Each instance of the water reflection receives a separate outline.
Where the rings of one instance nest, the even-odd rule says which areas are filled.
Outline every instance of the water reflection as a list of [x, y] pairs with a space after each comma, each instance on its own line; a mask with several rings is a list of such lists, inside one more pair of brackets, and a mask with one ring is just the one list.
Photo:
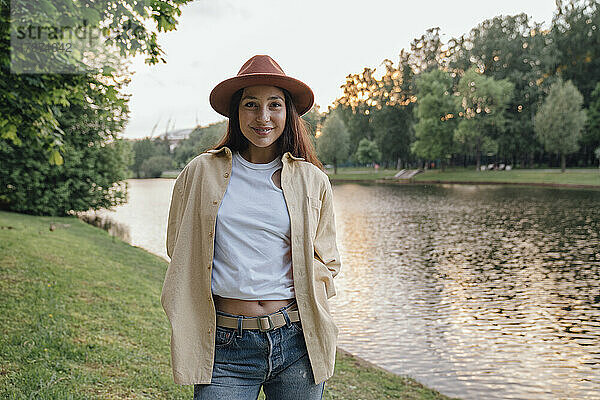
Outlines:
[[548, 399], [563, 398], [600, 399], [600, 238], [600, 191], [470, 185], [418, 186], [374, 186], [344, 184], [334, 186], [337, 222], [344, 266], [337, 279], [338, 295], [332, 299], [332, 310], [341, 329], [340, 346], [395, 372], [412, 376], [446, 394], [467, 399]]
[[125, 224], [129, 227], [130, 239], [130, 244], [141, 247], [168, 260], [166, 252], [166, 230], [170, 201], [175, 179], [127, 179], [129, 200], [127, 204], [116, 207], [113, 211], [105, 210], [97, 210], [98, 215], [107, 216], [116, 221]]
[[[600, 399], [600, 191], [475, 185], [397, 186], [344, 184], [333, 186], [340, 250], [344, 266], [336, 279], [337, 296], [330, 299], [332, 312], [340, 328], [339, 344], [343, 348], [399, 374], [409, 375], [445, 394], [468, 399]], [[129, 180], [130, 203], [110, 215], [130, 226], [132, 243], [164, 257], [167, 215], [174, 179]]]

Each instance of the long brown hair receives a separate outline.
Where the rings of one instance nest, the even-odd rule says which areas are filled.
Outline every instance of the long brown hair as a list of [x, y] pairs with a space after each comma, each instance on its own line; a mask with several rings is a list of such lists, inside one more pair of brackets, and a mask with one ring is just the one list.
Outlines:
[[[317, 157], [316, 152], [309, 136], [309, 131], [306, 123], [298, 114], [290, 94], [286, 89], [280, 88], [283, 91], [285, 99], [286, 113], [286, 120], [284, 129], [282, 134], [276, 141], [277, 145], [278, 157], [289, 151], [294, 157], [302, 157], [307, 161], [313, 164], [324, 171], [323, 165]], [[226, 133], [219, 142], [213, 149], [217, 149], [223, 146], [229, 147], [232, 151], [236, 150], [240, 152], [246, 150], [249, 146], [249, 142], [243, 134], [240, 129], [238, 109], [244, 89], [242, 88], [233, 94], [230, 103], [228, 124]]]

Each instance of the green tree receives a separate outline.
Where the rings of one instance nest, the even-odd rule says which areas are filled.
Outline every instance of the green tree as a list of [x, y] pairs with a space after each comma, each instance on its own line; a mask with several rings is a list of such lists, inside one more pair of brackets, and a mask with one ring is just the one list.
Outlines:
[[434, 69], [443, 68], [447, 65], [448, 60], [446, 51], [444, 50], [439, 31], [440, 27], [428, 28], [425, 33], [419, 38], [413, 39], [410, 46], [411, 51], [407, 55], [407, 61], [413, 71], [417, 73], [427, 72]]
[[359, 145], [355, 157], [361, 164], [366, 164], [379, 161], [381, 158], [381, 154], [376, 143], [365, 138], [359, 142]]
[[163, 172], [172, 169], [174, 166], [174, 162], [172, 158], [168, 156], [162, 155], [157, 155], [144, 160], [141, 166], [141, 170], [143, 173], [145, 178], [159, 178]]
[[85, 96], [88, 100], [71, 101], [69, 107], [56, 108], [54, 112], [60, 124], [64, 127], [63, 144], [65, 151], [64, 162], [60, 165], [50, 165], [36, 136], [24, 136], [20, 145], [15, 145], [12, 141], [0, 140], [0, 208], [16, 212], [38, 215], [65, 216], [71, 211], [86, 211], [90, 209], [110, 208], [127, 202], [127, 184], [123, 180], [127, 178], [127, 168], [132, 162], [131, 145], [118, 137], [128, 118], [128, 105], [118, 96], [106, 96], [100, 85], [94, 88], [89, 85], [86, 89]]
[[582, 109], [583, 101], [583, 96], [571, 81], [564, 82], [560, 80], [551, 85], [548, 95], [539, 109], [535, 117], [535, 131], [538, 138], [543, 145], [546, 151], [560, 155], [561, 161], [561, 171], [564, 172], [566, 167], [566, 155], [577, 151], [579, 147], [578, 141], [581, 137], [581, 133], [586, 121], [586, 112]]
[[456, 74], [462, 75], [474, 64], [486, 76], [499, 80], [507, 79], [515, 85], [515, 91], [506, 108], [506, 129], [497, 132], [491, 137], [497, 144], [499, 156], [513, 163], [519, 159], [523, 164], [533, 163], [534, 154], [542, 149], [535, 137], [533, 127], [533, 120], [540, 99], [543, 95], [544, 87], [548, 87], [553, 82], [553, 76], [549, 73], [557, 62], [558, 54], [554, 41], [540, 23], [533, 22], [525, 13], [512, 16], [499, 16], [486, 20], [479, 24], [466, 35], [450, 41], [449, 48], [451, 62], [450, 67]]
[[355, 74], [351, 74], [346, 77], [346, 83], [342, 86], [343, 94], [335, 103], [336, 112], [344, 123], [349, 135], [348, 145], [350, 154], [355, 154], [360, 140], [364, 138], [373, 139], [373, 134], [372, 113], [376, 106], [373, 101], [375, 94], [379, 87], [378, 82], [375, 76], [375, 69], [365, 67], [362, 73]]
[[227, 121], [225, 120], [219, 122], [213, 123], [206, 126], [198, 126], [190, 133], [189, 137], [180, 141], [173, 151], [176, 168], [182, 168], [195, 157], [210, 148], [217, 144], [226, 132], [227, 126]]
[[308, 128], [309, 134], [310, 139], [314, 148], [316, 149], [316, 132], [320, 129], [322, 122], [325, 116], [319, 112], [319, 106], [315, 104], [310, 111], [303, 115], [302, 118], [305, 122]]
[[410, 145], [414, 135], [412, 109], [412, 102], [410, 105], [382, 106], [382, 108], [373, 111], [372, 119], [372, 123], [374, 139], [381, 154], [381, 160], [387, 165], [391, 164], [393, 167], [400, 168], [402, 163], [408, 162], [410, 158]]
[[599, 171], [600, 169], [600, 147], [599, 147], [595, 149], [594, 153], [596, 158], [598, 159], [599, 163]]
[[319, 106], [315, 104], [307, 113], [302, 116], [302, 119], [306, 122], [309, 129], [313, 136], [315, 135], [322, 122], [323, 122], [324, 116], [319, 110]]
[[597, 82], [600, 82], [600, 6], [597, 0], [556, 0], [558, 7], [553, 19], [551, 36], [559, 52], [558, 59], [553, 72], [559, 73], [563, 80], [571, 80], [584, 97], [584, 106], [588, 106]]
[[[411, 156], [409, 147], [413, 137], [413, 115], [412, 111], [416, 98], [413, 93], [414, 85], [414, 72], [411, 64], [420, 65], [420, 60], [429, 60], [429, 55], [420, 53], [417, 58], [411, 58], [411, 54], [402, 49], [397, 67], [391, 60], [385, 59], [382, 63], [386, 71], [379, 80], [374, 77], [375, 70], [366, 67], [361, 74], [348, 75], [345, 83], [342, 87], [344, 92], [343, 96], [336, 100], [336, 108], [350, 133], [350, 144], [351, 154], [356, 154], [356, 150], [361, 139], [375, 140], [382, 155], [382, 161], [387, 164], [395, 163], [399, 169], [402, 161], [408, 162]], [[416, 40], [413, 45], [421, 48], [429, 38], [424, 35], [420, 40]]]
[[199, 139], [195, 146], [196, 155], [201, 153], [215, 146], [226, 133], [227, 127], [227, 121], [222, 121], [220, 122], [214, 123], [204, 127], [199, 128]]
[[[73, 0], [60, 0], [38, 3], [32, 8], [31, 2], [0, 0], [0, 96], [3, 100], [0, 104], [0, 140], [8, 141], [17, 146], [24, 142], [33, 143], [34, 137], [50, 163], [60, 165], [63, 161], [66, 126], [60, 124], [57, 112], [66, 113], [65, 108], [75, 102], [86, 100], [87, 86], [102, 87], [107, 96], [114, 96], [118, 83], [123, 77], [119, 68], [105, 67], [97, 74], [21, 74], [11, 73], [11, 53], [10, 30], [12, 24], [47, 26], [61, 28], [60, 24], [76, 25], [85, 21], [88, 26], [96, 28], [104, 25], [106, 53], [113, 54], [109, 49], [114, 45], [122, 58], [140, 53], [147, 56], [146, 61], [150, 65], [165, 61], [157, 41], [157, 32], [174, 30], [177, 24], [176, 17], [181, 15], [181, 6], [192, 0], [164, 0], [160, 1], [118, 0], [114, 2], [81, 2]], [[53, 57], [60, 59], [60, 53]]]
[[170, 147], [170, 142], [169, 138], [165, 135], [161, 135], [152, 139], [152, 141], [156, 149], [156, 154], [159, 155], [170, 156], [171, 152]]
[[[552, 23], [552, 28], [550, 34], [554, 45], [558, 51], [558, 56], [550, 71], [553, 75], [559, 76], [564, 80], [571, 80], [584, 97], [583, 107], [589, 108], [593, 99], [593, 93], [600, 78], [600, 3], [596, 0], [557, 0], [557, 8]], [[580, 149], [569, 158], [577, 158], [577, 165], [594, 163], [594, 149], [600, 142], [595, 141], [588, 135], [588, 131], [584, 130], [580, 143]]]
[[133, 145], [134, 157], [134, 161], [131, 167], [137, 178], [141, 178], [142, 168], [141, 168], [144, 161], [152, 157], [156, 154], [156, 150], [155, 146], [150, 137], [147, 137], [142, 139], [133, 141]]
[[349, 139], [350, 135], [344, 123], [339, 114], [340, 110], [333, 109], [326, 118], [321, 130], [321, 134], [317, 139], [317, 152], [320, 159], [327, 163], [332, 163], [334, 166], [334, 173], [337, 174], [337, 169], [338, 163], [346, 160], [350, 153]]
[[452, 77], [449, 73], [436, 69], [419, 75], [416, 82], [417, 88], [417, 106], [414, 111], [418, 121], [415, 126], [415, 133], [416, 139], [411, 148], [416, 155], [427, 160], [440, 160], [442, 171], [455, 150], [453, 134], [456, 128], [458, 111], [455, 99], [453, 95], [453, 82]]
[[378, 87], [372, 95], [375, 105], [371, 113], [371, 124], [373, 131], [373, 136], [381, 153], [382, 160], [387, 167], [391, 166], [400, 169], [403, 165], [411, 161], [410, 143], [414, 140], [414, 118], [413, 111], [416, 99], [414, 95], [414, 73], [408, 61], [409, 56], [403, 50], [400, 55], [398, 64], [396, 67], [391, 60], [387, 59], [383, 61], [386, 71], [378, 83]]
[[581, 141], [582, 144], [590, 148], [594, 149], [600, 146], [600, 82], [598, 82], [591, 96], [591, 100], [587, 112], [587, 117], [586, 126]]
[[462, 110], [459, 114], [462, 118], [458, 125], [454, 135], [455, 140], [475, 153], [477, 171], [480, 170], [482, 152], [496, 153], [497, 144], [492, 137], [493, 133], [505, 129], [505, 119], [504, 112], [514, 90], [514, 85], [507, 80], [496, 80], [478, 73], [475, 68], [470, 68], [460, 80], [458, 86], [458, 99]]

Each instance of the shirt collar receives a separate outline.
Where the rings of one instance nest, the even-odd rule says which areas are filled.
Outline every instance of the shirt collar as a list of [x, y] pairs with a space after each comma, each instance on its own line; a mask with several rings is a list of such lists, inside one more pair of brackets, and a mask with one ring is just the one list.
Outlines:
[[[206, 151], [209, 153], [216, 155], [224, 151], [230, 155], [231, 151], [227, 146], [223, 146], [218, 149], [213, 149]], [[305, 158], [301, 157], [297, 157], [293, 156], [289, 151], [283, 155], [282, 159], [286, 161], [292, 160], [297, 161], [305, 160]]]

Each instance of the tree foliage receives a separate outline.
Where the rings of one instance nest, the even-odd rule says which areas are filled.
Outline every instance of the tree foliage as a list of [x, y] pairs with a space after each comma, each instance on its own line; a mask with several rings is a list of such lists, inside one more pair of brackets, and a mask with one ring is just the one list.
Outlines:
[[326, 163], [333, 163], [335, 170], [337, 174], [337, 165], [347, 159], [350, 151], [349, 140], [349, 133], [344, 123], [339, 114], [339, 110], [333, 110], [326, 118], [321, 130], [321, 134], [317, 139], [317, 150], [319, 158]]
[[600, 79], [600, 5], [597, 0], [557, 0], [558, 7], [553, 21], [551, 37], [558, 52], [557, 61], [552, 72], [559, 74], [563, 80], [571, 80], [584, 97], [584, 107], [589, 104], [592, 93]]
[[[123, 58], [141, 53], [147, 55], [146, 62], [152, 65], [164, 60], [162, 51], [157, 41], [157, 32], [174, 30], [181, 12], [180, 7], [191, 0], [119, 0], [112, 2], [80, 2], [72, 0], [63, 0], [36, 2], [34, 8], [27, 0], [11, 0], [1, 0], [0, 7], [0, 95], [4, 100], [0, 103], [0, 140], [8, 140], [17, 146], [33, 137], [38, 138], [34, 141], [40, 144], [51, 164], [62, 164], [65, 126], [61, 125], [57, 116], [58, 108], [67, 107], [73, 102], [85, 100], [85, 95], [88, 85], [99, 85], [108, 97], [115, 96], [118, 84], [124, 78], [119, 68], [105, 68], [96, 73], [68, 74], [21, 74], [11, 73], [11, 50], [10, 33], [11, 25], [19, 23], [61, 28], [59, 21], [75, 25], [83, 21], [91, 27], [104, 26], [106, 52], [111, 53], [114, 48]], [[149, 22], [154, 22], [154, 29], [147, 28]], [[20, 16], [18, 21], [12, 20], [13, 16]]]
[[174, 160], [177, 168], [182, 168], [195, 157], [218, 143], [218, 142], [225, 133], [227, 128], [227, 121], [224, 120], [219, 122], [213, 123], [206, 126], [199, 126], [194, 129], [188, 138], [181, 141], [174, 150]]
[[443, 166], [451, 157], [455, 149], [453, 134], [457, 123], [458, 112], [455, 98], [453, 94], [453, 81], [450, 74], [439, 69], [435, 69], [419, 75], [416, 82], [417, 88], [417, 106], [414, 111], [417, 118], [415, 126], [415, 133], [416, 139], [411, 148], [416, 155], [427, 160], [441, 160]]
[[156, 155], [157, 151], [156, 147], [150, 136], [142, 139], [133, 141], [133, 145], [134, 159], [133, 163], [131, 167], [137, 178], [142, 178], [142, 165], [144, 161]]
[[[127, 167], [134, 162], [131, 144], [118, 138], [129, 116], [128, 97], [120, 92], [129, 81], [130, 74], [127, 68], [127, 57], [142, 53], [147, 56], [146, 63], [153, 64], [166, 61], [161, 57], [162, 51], [157, 43], [157, 32], [173, 30], [176, 25], [181, 6], [190, 0], [141, 1], [121, 0], [110, 2], [81, 2], [70, 0], [45, 1], [32, 3], [22, 0], [7, 1], [0, 0], [0, 95], [3, 100], [0, 104], [0, 206], [4, 209], [31, 214], [64, 215], [70, 212], [112, 207], [123, 203], [127, 197], [127, 186], [123, 181], [128, 175]], [[16, 24], [62, 28], [63, 22], [72, 25], [82, 24], [98, 28], [103, 25], [106, 38], [101, 54], [89, 55], [84, 59], [94, 60], [95, 56], [116, 59], [116, 64], [71, 74], [51, 73], [12, 73], [10, 32]], [[58, 53], [45, 56], [56, 59], [62, 57]], [[148, 22], [155, 22], [153, 29]]]
[[413, 122], [414, 118], [412, 114], [413, 104], [406, 106], [385, 106], [380, 109], [374, 110], [372, 117], [372, 124], [374, 140], [381, 155], [381, 159], [384, 163], [391, 162], [395, 162], [395, 167], [401, 167], [401, 164], [408, 162], [411, 157], [410, 148], [410, 144], [414, 139], [414, 135]]
[[535, 117], [535, 127], [536, 135], [547, 151], [557, 154], [561, 156], [561, 168], [564, 173], [565, 169], [565, 156], [578, 150], [579, 146], [578, 141], [581, 136], [581, 132], [585, 124], [586, 118], [585, 110], [582, 109], [583, 101], [583, 96], [571, 81], [557, 81], [550, 88], [548, 95], [539, 109]]
[[[383, 61], [385, 72], [381, 78], [377, 79], [374, 74], [375, 70], [366, 67], [361, 74], [351, 74], [346, 77], [346, 82], [342, 87], [344, 92], [343, 96], [336, 100], [336, 107], [350, 134], [350, 152], [355, 156], [359, 141], [365, 138], [375, 141], [382, 156], [386, 160], [408, 161], [411, 157], [409, 145], [413, 138], [413, 115], [412, 111], [416, 98], [414, 94], [414, 73], [410, 63], [417, 63], [415, 59], [409, 60], [410, 54], [402, 50], [397, 66], [389, 58]], [[413, 46], [420, 46], [414, 41]]]
[[461, 76], [474, 64], [484, 75], [498, 80], [507, 79], [515, 85], [515, 91], [506, 108], [506, 129], [493, 135], [498, 154], [502, 158], [527, 160], [540, 147], [534, 137], [533, 118], [544, 89], [552, 83], [553, 77], [549, 72], [557, 57], [557, 50], [552, 40], [540, 23], [532, 22], [525, 13], [512, 16], [500, 16], [486, 20], [479, 24], [459, 40], [454, 40], [450, 65], [457, 75]]
[[593, 149], [600, 147], [600, 82], [598, 82], [595, 89], [592, 93], [589, 107], [587, 113], [586, 129], [584, 130], [581, 142]]
[[505, 109], [513, 93], [514, 85], [506, 79], [497, 81], [493, 78], [482, 75], [473, 67], [466, 72], [459, 82], [457, 89], [461, 110], [458, 114], [461, 118], [455, 133], [455, 140], [463, 145], [467, 145], [475, 152], [476, 160], [476, 169], [480, 170], [482, 151], [496, 153], [497, 145], [493, 138], [493, 132], [505, 130]]
[[174, 163], [172, 158], [168, 156], [164, 155], [156, 155], [144, 160], [140, 168], [145, 178], [157, 178], [161, 177], [162, 173], [173, 168], [174, 167]]
[[381, 156], [376, 143], [367, 139], [362, 139], [359, 143], [357, 151], [356, 158], [360, 163], [365, 164], [372, 163], [380, 160]]
[[21, 145], [16, 145], [10, 141], [0, 141], [0, 208], [30, 214], [63, 216], [72, 211], [86, 211], [90, 209], [111, 208], [127, 201], [127, 184], [123, 180], [127, 178], [127, 167], [133, 163], [133, 157], [131, 145], [118, 137], [118, 133], [123, 129], [128, 117], [128, 105], [122, 98], [108, 96], [102, 91], [88, 86], [85, 95], [89, 100], [72, 101], [68, 107], [62, 107], [55, 110], [57, 120], [64, 128], [64, 162], [60, 165], [50, 165], [43, 153], [37, 136], [24, 136]]
[[[458, 87], [461, 80], [475, 68], [481, 76], [503, 85], [513, 84], [512, 96], [507, 98], [502, 110], [496, 113], [481, 112], [468, 117], [468, 105], [463, 108], [454, 136], [457, 146], [451, 151], [450, 162], [456, 162], [461, 155], [464, 162], [479, 164], [483, 155], [507, 162], [533, 166], [535, 162], [545, 163], [551, 161], [534, 131], [534, 118], [548, 88], [562, 76], [571, 79], [584, 95], [584, 105], [589, 104], [591, 116], [594, 100], [593, 91], [600, 79], [600, 53], [600, 10], [598, 2], [593, 0], [557, 0], [557, 8], [550, 29], [532, 20], [525, 14], [499, 16], [483, 21], [465, 34], [444, 43], [441, 39], [439, 28], [432, 28], [412, 41], [408, 50], [401, 49], [397, 66], [386, 58], [382, 63], [383, 72], [367, 67], [360, 73], [347, 75], [342, 94], [335, 104], [350, 133], [351, 154], [355, 154], [359, 143], [364, 138], [375, 140], [385, 163], [397, 158], [408, 159], [413, 165], [416, 157], [435, 157], [425, 151], [423, 135], [433, 136], [434, 127], [427, 127], [411, 112], [418, 98], [415, 85], [418, 78], [437, 68], [447, 72], [452, 79], [452, 92], [464, 97]], [[580, 140], [582, 150], [572, 158], [583, 165], [592, 163], [593, 151], [600, 143], [591, 122]], [[429, 139], [431, 146], [446, 147]], [[506, 96], [498, 94], [500, 100]], [[357, 161], [351, 156], [349, 161]]]

